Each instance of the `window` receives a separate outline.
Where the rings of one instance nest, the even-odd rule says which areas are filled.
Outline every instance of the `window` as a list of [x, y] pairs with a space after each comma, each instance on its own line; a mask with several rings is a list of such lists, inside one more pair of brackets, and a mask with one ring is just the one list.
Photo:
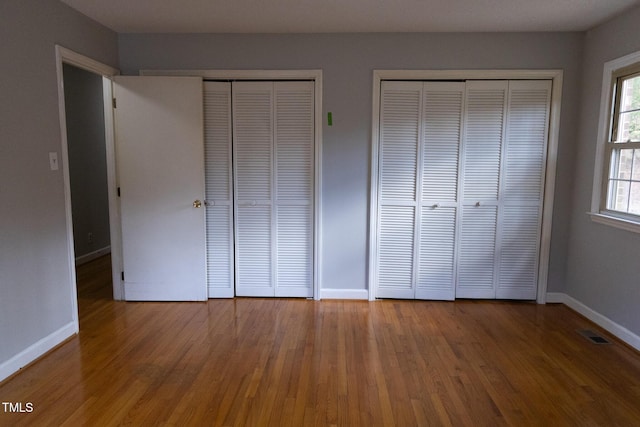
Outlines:
[[592, 218], [596, 221], [638, 232], [640, 232], [640, 52], [604, 64], [603, 97], [601, 107], [598, 155], [594, 185], [594, 195], [592, 205]]

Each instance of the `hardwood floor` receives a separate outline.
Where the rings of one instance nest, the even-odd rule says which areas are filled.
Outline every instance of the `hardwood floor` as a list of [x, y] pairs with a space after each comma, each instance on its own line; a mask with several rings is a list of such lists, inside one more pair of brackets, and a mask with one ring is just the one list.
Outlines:
[[0, 385], [0, 401], [32, 403], [34, 412], [19, 414], [0, 413], [0, 425], [95, 425], [335, 426], [476, 426], [525, 425], [626, 426], [640, 425], [640, 354], [615, 341], [609, 345], [594, 345], [575, 331], [579, 329], [599, 329], [564, 306], [505, 302], [354, 301], [278, 299], [211, 300], [206, 303], [131, 303], [111, 301], [107, 289], [109, 274], [105, 258], [92, 263], [79, 271], [80, 334]]

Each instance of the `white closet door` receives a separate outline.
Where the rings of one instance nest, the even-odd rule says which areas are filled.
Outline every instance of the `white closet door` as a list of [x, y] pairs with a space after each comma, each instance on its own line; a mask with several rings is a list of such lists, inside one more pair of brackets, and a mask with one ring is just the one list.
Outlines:
[[497, 298], [520, 299], [535, 299], [537, 292], [538, 269], [545, 170], [547, 147], [551, 89], [551, 81], [511, 81], [509, 85], [508, 106], [500, 213], [501, 223], [499, 268], [497, 290]]
[[204, 82], [205, 177], [206, 191], [205, 201], [206, 211], [207, 270], [208, 294], [210, 298], [222, 297], [229, 298], [234, 296], [234, 260], [232, 182], [231, 107], [231, 84], [227, 82]]
[[458, 176], [461, 133], [465, 83], [424, 82], [423, 101], [420, 180], [422, 185], [418, 188], [420, 202], [419, 210], [419, 265], [415, 298], [424, 299], [454, 300], [455, 296], [455, 264], [456, 220], [458, 208]]
[[379, 178], [378, 249], [378, 277], [377, 298], [415, 298], [415, 282], [414, 261], [416, 257], [416, 232], [418, 155], [419, 139], [422, 113], [421, 109], [423, 88], [423, 82], [382, 82], [381, 97]]
[[274, 287], [272, 257], [274, 246], [272, 216], [273, 140], [273, 84], [269, 82], [234, 82], [232, 87], [233, 109], [233, 142], [234, 162], [235, 226], [236, 296], [274, 296]]
[[462, 212], [460, 226], [459, 251], [456, 298], [495, 298], [496, 294], [495, 278], [496, 264], [496, 240], [498, 227], [498, 202], [504, 129], [504, 122], [508, 81], [468, 81], [466, 88], [466, 101], [465, 128], [463, 142], [462, 197]]
[[274, 82], [275, 104], [274, 132], [275, 136], [274, 152], [275, 164], [275, 195], [274, 205], [276, 248], [275, 269], [276, 275], [275, 295], [282, 297], [313, 297], [313, 225], [314, 127], [314, 82]]
[[234, 82], [232, 86], [233, 104], [235, 200], [236, 272], [236, 296], [249, 296], [313, 297], [314, 145], [315, 140], [314, 117], [314, 82]]

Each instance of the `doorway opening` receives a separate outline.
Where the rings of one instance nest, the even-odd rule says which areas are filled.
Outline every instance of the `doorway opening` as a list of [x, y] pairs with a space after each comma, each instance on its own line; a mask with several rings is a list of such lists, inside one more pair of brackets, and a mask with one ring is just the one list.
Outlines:
[[79, 318], [83, 320], [85, 312], [91, 310], [91, 302], [97, 299], [113, 299], [113, 291], [111, 275], [111, 248], [104, 112], [104, 98], [102, 76], [69, 64], [63, 64], [63, 74], [69, 179], [71, 198], [74, 251]]
[[[61, 168], [63, 173], [65, 201], [68, 266], [71, 289], [72, 318], [75, 325], [75, 332], [79, 332], [79, 294], [87, 293], [86, 286], [95, 287], [90, 293], [96, 302], [108, 299], [122, 300], [120, 279], [121, 257], [114, 155], [111, 77], [119, 73], [116, 69], [58, 45], [55, 45], [61, 139]], [[89, 283], [95, 279], [102, 284]], [[101, 300], [96, 300], [96, 295], [100, 295]]]

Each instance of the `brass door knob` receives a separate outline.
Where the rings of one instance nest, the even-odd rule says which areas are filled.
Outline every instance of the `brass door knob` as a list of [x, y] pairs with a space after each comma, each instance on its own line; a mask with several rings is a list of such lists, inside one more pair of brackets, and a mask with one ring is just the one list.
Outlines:
[[193, 207], [196, 208], [201, 208], [202, 204], [203, 203], [199, 200], [195, 200], [193, 203]]

